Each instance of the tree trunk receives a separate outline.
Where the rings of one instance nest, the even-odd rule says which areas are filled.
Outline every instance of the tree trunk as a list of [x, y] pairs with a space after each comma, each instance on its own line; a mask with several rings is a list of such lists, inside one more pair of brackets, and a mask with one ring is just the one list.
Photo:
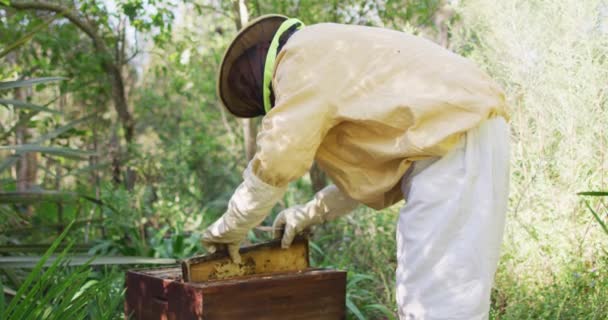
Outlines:
[[[247, 161], [249, 161], [254, 157], [256, 150], [256, 140], [257, 130], [256, 121], [253, 119], [242, 119], [241, 121], [243, 129], [243, 134], [244, 140], [245, 150]], [[245, 25], [246, 25], [249, 19], [249, 14], [245, 0], [234, 0], [233, 3], [235, 14], [234, 19], [235, 25], [237, 30], [239, 30]]]
[[[25, 155], [19, 158], [15, 167], [16, 169], [16, 191], [22, 192], [27, 190], [27, 159]], [[21, 145], [26, 144], [26, 140], [27, 128], [26, 124], [18, 125], [15, 131], [15, 145]], [[15, 88], [14, 91], [14, 96], [15, 100], [25, 101], [23, 92], [23, 88]], [[18, 116], [17, 122], [20, 122], [25, 113], [17, 110]]]
[[250, 161], [255, 156], [257, 141], [256, 143], [257, 128], [256, 124], [255, 119], [243, 119], [243, 129], [245, 149], [247, 160]]
[[129, 110], [128, 104], [125, 92], [125, 86], [120, 68], [120, 67], [112, 63], [105, 63], [104, 69], [108, 75], [110, 79], [113, 104], [121, 122], [124, 132], [124, 138], [127, 145], [130, 145], [133, 140], [134, 134], [135, 122]]
[[433, 21], [434, 28], [436, 31], [436, 35], [435, 39], [437, 43], [446, 48], [450, 48], [450, 24], [456, 14], [456, 12], [448, 2], [444, 2], [434, 14], [432, 19]]
[[[36, 183], [37, 177], [37, 164], [38, 160], [37, 153], [25, 153], [19, 158], [15, 167], [16, 169], [16, 191], [23, 192], [28, 190]], [[29, 136], [28, 121], [25, 121], [17, 126], [15, 132], [15, 145], [20, 145], [27, 144], [28, 138]], [[15, 100], [23, 101], [27, 101], [27, 89], [19, 87], [13, 90], [13, 95]], [[17, 64], [18, 50], [9, 55], [7, 59], [9, 63]], [[17, 122], [20, 123], [23, 119], [28, 117], [27, 113], [21, 111], [17, 111], [18, 117]]]
[[[24, 192], [30, 189], [37, 181], [38, 165], [38, 153], [25, 153], [18, 158], [15, 168], [16, 191], [20, 192]], [[21, 145], [26, 144], [29, 137], [28, 122], [28, 114], [17, 109], [13, 109], [17, 112], [17, 121], [18, 125], [15, 129], [15, 145]], [[26, 88], [18, 87], [13, 90], [13, 99], [21, 101], [27, 101], [28, 93]], [[19, 49], [8, 54], [6, 58], [8, 64], [18, 65], [18, 58], [21, 54]], [[24, 212], [27, 217], [31, 217], [34, 213], [33, 205], [24, 205]], [[21, 123], [22, 119], [25, 122]]]
[[[27, 191], [36, 183], [37, 177], [37, 173], [38, 153], [25, 153], [18, 159], [16, 166], [16, 190], [19, 192], [23, 192]], [[17, 126], [15, 133], [15, 145], [20, 145], [27, 144], [29, 133], [27, 120], [25, 122]], [[25, 88], [14, 88], [14, 96], [15, 100], [23, 101], [27, 101], [27, 94]], [[26, 216], [31, 217], [34, 213], [32, 205], [27, 205], [25, 208]], [[22, 121], [22, 117], [28, 117], [26, 113], [19, 111], [18, 114], [19, 115], [18, 122]]]

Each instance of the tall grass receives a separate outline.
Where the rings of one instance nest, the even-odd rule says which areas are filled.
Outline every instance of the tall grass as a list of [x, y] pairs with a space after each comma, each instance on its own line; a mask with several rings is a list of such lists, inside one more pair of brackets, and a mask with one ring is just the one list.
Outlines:
[[[547, 1], [514, 0], [508, 1], [469, 0], [461, 3], [459, 10], [463, 32], [459, 36], [459, 49], [483, 67], [505, 87], [511, 108], [512, 148], [512, 170], [510, 202], [504, 247], [494, 296], [495, 318], [518, 319], [524, 316], [545, 319], [606, 318], [606, 307], [593, 302], [608, 297], [607, 282], [592, 280], [606, 264], [601, 248], [607, 244], [601, 228], [577, 195], [578, 191], [606, 189], [608, 131], [608, 2], [604, 0], [577, 1], [573, 0]], [[587, 283], [585, 290], [579, 290], [583, 278]]]
[[461, 37], [462, 47], [472, 59], [484, 66], [505, 88], [512, 110], [512, 170], [511, 199], [503, 263], [511, 273], [541, 281], [551, 280], [551, 274], [557, 272], [574, 258], [592, 261], [601, 245], [600, 230], [588, 214], [576, 193], [581, 190], [605, 188], [607, 163], [606, 154], [608, 143], [608, 55], [608, 2], [601, 0], [578, 1], [574, 0], [546, 1], [513, 0], [506, 1], [471, 0], [462, 3], [460, 10], [465, 32]]
[[46, 269], [45, 264], [63, 241], [72, 225], [71, 223], [53, 243], [30, 272], [16, 292], [12, 292], [13, 297], [8, 301], [4, 300], [4, 286], [0, 280], [0, 319], [17, 319], [22, 320], [33, 319], [57, 320], [70, 319], [101, 319], [106, 320], [120, 318], [121, 314], [118, 312], [124, 291], [116, 280], [123, 278], [121, 274], [107, 274], [98, 279], [88, 263], [74, 268], [67, 267], [69, 260], [68, 255], [71, 245], [70, 243]]
[[336, 268], [348, 271], [347, 299], [348, 319], [396, 319], [395, 288], [396, 253], [395, 230], [399, 204], [397, 206], [378, 212], [362, 207], [353, 213], [334, 222], [322, 226], [316, 230], [311, 246], [312, 265]]
[[[607, 243], [606, 234], [576, 192], [587, 190], [607, 190], [608, 172], [608, 0], [507, 0], [466, 0], [452, 1], [460, 17], [453, 31], [453, 49], [476, 62], [505, 88], [511, 111], [511, 195], [503, 250], [492, 299], [492, 319], [608, 319], [608, 282], [604, 271], [608, 269], [608, 260], [603, 249]], [[358, 283], [357, 290], [373, 290], [375, 301], [394, 311], [394, 238], [395, 209], [389, 209], [378, 213], [362, 210], [352, 216], [327, 226], [317, 234], [318, 242], [326, 255], [325, 261], [360, 274], [372, 275], [372, 279]], [[363, 313], [369, 319], [385, 319], [384, 314], [372, 310]], [[602, 208], [601, 201], [591, 202], [594, 209]], [[364, 307], [364, 302], [354, 301]]]

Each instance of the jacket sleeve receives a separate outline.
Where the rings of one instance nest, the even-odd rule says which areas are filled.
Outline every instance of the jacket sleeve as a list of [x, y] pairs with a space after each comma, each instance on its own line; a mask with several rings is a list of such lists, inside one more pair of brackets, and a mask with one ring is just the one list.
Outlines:
[[314, 86], [303, 81], [293, 80], [298, 76], [293, 76], [283, 81], [275, 81], [277, 94], [276, 105], [262, 120], [261, 129], [257, 137], [257, 151], [252, 161], [252, 167], [254, 174], [267, 184], [277, 187], [282, 187], [305, 174], [311, 166], [318, 148], [328, 131], [333, 125], [333, 107], [318, 98]]

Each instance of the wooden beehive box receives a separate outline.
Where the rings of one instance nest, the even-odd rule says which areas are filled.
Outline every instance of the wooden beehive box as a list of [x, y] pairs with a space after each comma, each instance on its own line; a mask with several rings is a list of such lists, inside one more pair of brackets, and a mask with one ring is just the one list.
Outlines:
[[[290, 262], [299, 270], [282, 271], [286, 264], [276, 263], [286, 260], [273, 257], [266, 259], [256, 268], [251, 268], [251, 258], [260, 259], [259, 251], [250, 253], [246, 250], [241, 252], [246, 269], [245, 275], [232, 276], [227, 279], [221, 279], [223, 258], [217, 259], [213, 256], [202, 260], [216, 262], [216, 272], [209, 272], [209, 266], [198, 267], [198, 271], [177, 267], [128, 271], [126, 279], [127, 286], [125, 309], [126, 317], [139, 320], [161, 319], [166, 320], [181, 319], [228, 320], [255, 320], [260, 319], [303, 320], [308, 319], [331, 320], [345, 319], [346, 272], [324, 269], [312, 268], [308, 267], [308, 247], [306, 243], [306, 265], [302, 266], [302, 262]], [[275, 243], [253, 247], [273, 250], [279, 246]], [[276, 264], [279, 271], [272, 270], [267, 264]], [[301, 250], [302, 246], [295, 245], [293, 250]], [[184, 281], [184, 273], [190, 281]], [[210, 279], [200, 282], [191, 280]], [[294, 257], [287, 255], [287, 259]]]

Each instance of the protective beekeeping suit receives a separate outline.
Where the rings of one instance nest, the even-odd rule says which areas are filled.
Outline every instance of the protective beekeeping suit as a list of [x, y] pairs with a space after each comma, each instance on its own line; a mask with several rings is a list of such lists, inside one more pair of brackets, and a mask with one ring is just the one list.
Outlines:
[[317, 193], [311, 202], [284, 210], [275, 220], [275, 226], [285, 227], [282, 245], [287, 248], [297, 233], [311, 226], [335, 219], [350, 212], [360, 203], [379, 210], [404, 199], [406, 203], [400, 213], [397, 229], [397, 250], [398, 264], [396, 279], [397, 298], [400, 319], [484, 319], [488, 317], [490, 290], [498, 260], [507, 203], [509, 149], [504, 96], [497, 84], [468, 60], [422, 38], [400, 32], [377, 28], [324, 23], [304, 27], [298, 20], [272, 15], [254, 20], [237, 35], [224, 56], [218, 78], [218, 93], [226, 108], [238, 117], [263, 116], [256, 153], [243, 174], [244, 180], [232, 196], [225, 214], [205, 231], [202, 242], [211, 250], [225, 245], [235, 261], [239, 261], [238, 246], [249, 230], [259, 224], [283, 195], [289, 183], [305, 174], [315, 159], [334, 183]]

